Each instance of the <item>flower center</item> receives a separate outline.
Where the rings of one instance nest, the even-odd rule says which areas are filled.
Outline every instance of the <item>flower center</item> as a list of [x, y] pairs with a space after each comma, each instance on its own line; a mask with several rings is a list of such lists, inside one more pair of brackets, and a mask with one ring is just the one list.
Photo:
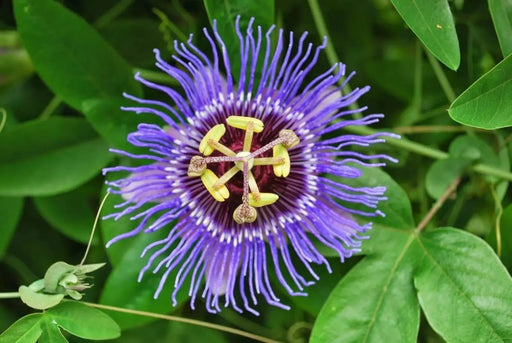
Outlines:
[[[242, 203], [233, 211], [233, 218], [239, 224], [255, 222], [257, 216], [256, 207], [266, 206], [275, 203], [279, 197], [276, 193], [260, 193], [257, 182], [251, 169], [255, 166], [265, 166], [272, 165], [274, 174], [278, 177], [288, 177], [291, 165], [288, 150], [298, 144], [300, 140], [292, 130], [281, 130], [278, 137], [255, 151], [250, 152], [254, 134], [262, 132], [264, 128], [264, 123], [256, 118], [237, 116], [229, 116], [226, 121], [229, 126], [245, 131], [242, 151], [235, 152], [219, 142], [227, 130], [224, 124], [218, 124], [211, 128], [202, 139], [199, 145], [199, 150], [204, 156], [193, 156], [189, 164], [188, 173], [189, 177], [200, 177], [205, 187], [215, 200], [222, 202], [229, 198], [230, 193], [226, 185], [239, 171], [243, 176], [243, 186]], [[233, 163], [232, 167], [219, 177], [207, 166], [213, 163]], [[258, 157], [270, 149], [274, 150], [272, 157]], [[214, 151], [218, 151], [222, 155], [209, 157]]]

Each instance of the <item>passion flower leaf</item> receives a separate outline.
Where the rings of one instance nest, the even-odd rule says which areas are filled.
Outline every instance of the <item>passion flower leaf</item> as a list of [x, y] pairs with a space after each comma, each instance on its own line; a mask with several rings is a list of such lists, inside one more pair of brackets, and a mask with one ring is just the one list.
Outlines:
[[130, 66], [126, 62], [86, 21], [56, 1], [48, 0], [14, 0], [14, 10], [18, 31], [38, 74], [55, 93], [67, 103], [79, 111], [83, 110], [82, 104], [87, 100], [101, 98], [120, 97], [124, 91], [134, 95], [141, 95], [141, 88], [134, 80]]

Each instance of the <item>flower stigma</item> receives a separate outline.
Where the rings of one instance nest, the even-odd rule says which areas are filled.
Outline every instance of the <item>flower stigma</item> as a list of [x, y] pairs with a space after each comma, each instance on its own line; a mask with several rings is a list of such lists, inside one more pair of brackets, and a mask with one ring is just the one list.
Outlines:
[[[245, 131], [242, 150], [237, 152], [220, 142], [226, 131], [225, 124], [218, 124], [214, 126], [205, 134], [200, 143], [199, 150], [204, 156], [193, 156], [190, 161], [188, 171], [188, 177], [200, 177], [205, 187], [215, 200], [223, 202], [231, 196], [226, 185], [238, 172], [242, 172], [243, 178], [243, 184], [242, 203], [233, 211], [233, 219], [239, 224], [255, 222], [257, 215], [256, 207], [261, 207], [273, 204], [280, 198], [276, 193], [264, 193], [260, 192], [257, 181], [252, 171], [254, 166], [272, 166], [276, 177], [286, 177], [290, 174], [291, 164], [288, 150], [300, 143], [298, 136], [291, 130], [281, 130], [277, 138], [256, 150], [251, 152], [253, 138], [255, 133], [261, 133], [264, 129], [264, 123], [260, 120], [252, 117], [230, 116], [225, 120], [228, 126]], [[207, 166], [216, 163], [233, 163], [234, 165], [219, 177]], [[259, 157], [270, 149], [274, 152], [272, 157]], [[216, 151], [221, 154], [218, 156], [210, 156]]]

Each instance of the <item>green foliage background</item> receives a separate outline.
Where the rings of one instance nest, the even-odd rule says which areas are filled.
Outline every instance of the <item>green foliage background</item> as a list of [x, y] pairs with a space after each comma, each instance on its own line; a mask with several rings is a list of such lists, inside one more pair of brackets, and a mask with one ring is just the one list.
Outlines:
[[[103, 221], [87, 258], [91, 263], [108, 262], [108, 266], [94, 273], [94, 287], [85, 291], [85, 302], [189, 318], [232, 327], [264, 337], [269, 341], [300, 342], [512, 342], [512, 194], [509, 190], [512, 127], [512, 1], [416, 0], [300, 0], [120, 0], [17, 0], [0, 2], [0, 121], [5, 121], [0, 136], [0, 292], [12, 292], [41, 278], [56, 260], [78, 265], [83, 255], [104, 189], [101, 168], [118, 163], [108, 147], [132, 150], [125, 137], [141, 122], [155, 122], [153, 117], [124, 113], [118, 108], [127, 103], [121, 93], [156, 96], [132, 80], [135, 71], [156, 82], [175, 85], [175, 81], [155, 69], [152, 50], [159, 47], [167, 58], [173, 54], [173, 40], [185, 40], [193, 32], [198, 46], [209, 46], [200, 31], [216, 18], [225, 41], [235, 43], [234, 18], [241, 13], [243, 25], [253, 16], [265, 28], [275, 23], [298, 34], [309, 30], [309, 40], [317, 44], [327, 35], [330, 43], [315, 69], [321, 71], [340, 60], [357, 73], [349, 85], [353, 88], [370, 84], [373, 90], [360, 101], [371, 112], [387, 114], [380, 127], [347, 128], [351, 133], [370, 134], [381, 129], [404, 135], [371, 149], [397, 157], [401, 161], [382, 170], [366, 169], [362, 178], [350, 181], [358, 185], [387, 185], [389, 200], [379, 207], [387, 216], [375, 219], [370, 240], [364, 242], [362, 253], [341, 265], [328, 250], [324, 250], [335, 270], [331, 275], [319, 268], [320, 281], [309, 289], [307, 298], [280, 297], [292, 306], [290, 312], [260, 304], [260, 318], [226, 309], [214, 317], [201, 308], [189, 310], [187, 294], [180, 294], [180, 305], [171, 307], [169, 286], [156, 301], [152, 297], [160, 276], [154, 275], [136, 283], [137, 274], [145, 262], [138, 257], [152, 235], [123, 241], [106, 250], [103, 242], [134, 227], [130, 220]], [[100, 312], [83, 303], [67, 301], [41, 313], [30, 308], [14, 297], [0, 296], [0, 342], [56, 342], [110, 339], [120, 342], [158, 341], [181, 342], [246, 342], [249, 338], [197, 326], [113, 311]], [[118, 199], [109, 197], [102, 212], [108, 214]], [[229, 53], [236, 54], [239, 45], [228, 44]]]

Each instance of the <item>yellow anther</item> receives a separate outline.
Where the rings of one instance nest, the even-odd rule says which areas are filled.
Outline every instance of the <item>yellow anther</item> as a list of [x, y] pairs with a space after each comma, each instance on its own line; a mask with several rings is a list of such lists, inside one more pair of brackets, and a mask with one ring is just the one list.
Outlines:
[[255, 207], [260, 207], [269, 205], [275, 203], [279, 198], [280, 197], [276, 194], [272, 193], [259, 193], [259, 199], [256, 199], [252, 193], [250, 193], [249, 196], [249, 205]]
[[283, 139], [284, 140], [282, 144], [287, 148], [289, 149], [295, 146], [300, 143], [300, 140], [296, 134], [292, 130], [284, 129], [279, 132], [279, 138]]
[[191, 177], [197, 177], [202, 175], [206, 169], [207, 164], [206, 163], [203, 157], [199, 156], [193, 156], [191, 160], [189, 165], [187, 174]]
[[255, 221], [257, 217], [257, 212], [255, 208], [249, 205], [245, 204], [242, 204], [237, 207], [233, 213], [233, 217], [235, 221], [239, 224], [247, 223], [251, 223]]
[[202, 175], [201, 174], [201, 179], [204, 185], [209, 192], [217, 201], [222, 202], [229, 197], [229, 191], [225, 185], [222, 186], [216, 190], [214, 186], [219, 179], [210, 169], [206, 169]]
[[206, 156], [210, 155], [214, 152], [214, 148], [207, 143], [211, 140], [217, 142], [219, 142], [222, 137], [225, 133], [226, 129], [224, 124], [218, 124], [211, 128], [203, 138], [200, 143], [199, 147], [199, 151], [205, 155]]
[[282, 158], [284, 159], [284, 163], [278, 164], [274, 164], [273, 167], [274, 174], [279, 177], [286, 177], [289, 175], [290, 171], [291, 164], [288, 152], [286, 148], [281, 144], [279, 144], [273, 147], [273, 157], [276, 158]]
[[[236, 161], [235, 164], [238, 169], [242, 171], [243, 171], [244, 160], [240, 161]], [[236, 157], [245, 157], [251, 154], [250, 153], [250, 152], [243, 151], [236, 154]], [[254, 160], [253, 158], [247, 160], [248, 164], [248, 170], [251, 170], [253, 166]]]
[[263, 131], [264, 125], [264, 124], [261, 120], [254, 118], [250, 117], [236, 116], [229, 116], [226, 120], [228, 125], [232, 126], [233, 127], [246, 130], [249, 123], [252, 122], [253, 124], [253, 130], [258, 133]]

